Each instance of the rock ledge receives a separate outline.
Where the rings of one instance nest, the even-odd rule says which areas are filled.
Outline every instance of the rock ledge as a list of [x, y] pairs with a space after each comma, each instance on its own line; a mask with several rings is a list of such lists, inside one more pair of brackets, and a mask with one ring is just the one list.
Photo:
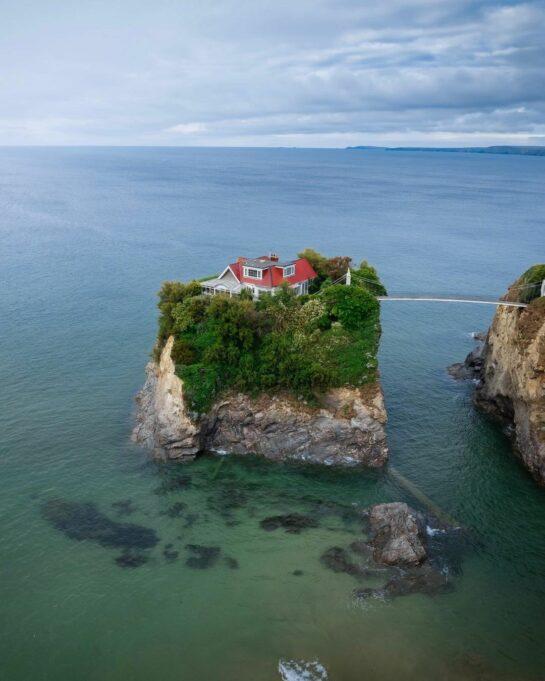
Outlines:
[[362, 465], [379, 468], [386, 462], [388, 455], [384, 425], [387, 419], [382, 392], [378, 384], [361, 389], [344, 387], [330, 390], [324, 397], [322, 407], [313, 410], [289, 396], [261, 395], [255, 398], [241, 393], [228, 394], [214, 404], [207, 414], [198, 416], [189, 414], [184, 400], [183, 383], [176, 375], [171, 353], [174, 338], [170, 337], [165, 345], [158, 363], [150, 362], [146, 369], [147, 377], [144, 387], [137, 396], [137, 412], [133, 440], [150, 448], [157, 459], [193, 460], [200, 451], [212, 451], [242, 455], [253, 453], [274, 460], [294, 459], [329, 465]]

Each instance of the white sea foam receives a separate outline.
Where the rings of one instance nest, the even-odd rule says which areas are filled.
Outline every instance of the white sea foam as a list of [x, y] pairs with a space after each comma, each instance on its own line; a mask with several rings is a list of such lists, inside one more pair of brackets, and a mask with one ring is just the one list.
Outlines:
[[447, 533], [446, 532], [446, 530], [437, 528], [433, 528], [429, 526], [426, 526], [426, 532], [428, 536], [432, 537], [438, 535]]
[[317, 660], [312, 661], [296, 660], [287, 660], [281, 659], [278, 666], [278, 670], [283, 681], [327, 681], [328, 675], [324, 666]]

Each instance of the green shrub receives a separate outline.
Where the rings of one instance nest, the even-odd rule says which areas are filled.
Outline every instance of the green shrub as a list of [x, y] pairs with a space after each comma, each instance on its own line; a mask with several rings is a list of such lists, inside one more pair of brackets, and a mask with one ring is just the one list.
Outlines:
[[339, 321], [347, 330], [354, 330], [360, 327], [366, 320], [371, 315], [377, 312], [379, 304], [374, 295], [367, 290], [356, 286], [334, 285], [325, 290], [323, 297], [330, 317], [332, 321]]
[[529, 268], [519, 279], [513, 287], [515, 296], [519, 302], [528, 303], [541, 296], [541, 284], [545, 277], [545, 264], [538, 264]]
[[174, 310], [178, 304], [183, 302], [187, 298], [199, 295], [202, 290], [200, 285], [197, 281], [192, 281], [186, 284], [175, 281], [165, 281], [159, 292], [159, 301], [158, 306], [160, 311], [159, 328], [159, 340], [161, 347], [167, 337], [174, 332], [175, 320], [173, 314]]
[[328, 276], [327, 271], [327, 258], [322, 255], [313, 249], [308, 248], [298, 254], [298, 258], [305, 258], [310, 264], [319, 277], [324, 277]]
[[177, 375], [181, 378], [184, 383], [184, 395], [193, 411], [200, 413], [204, 413], [210, 408], [217, 393], [220, 383], [220, 374], [217, 366], [212, 364], [196, 363], [197, 364], [177, 366], [176, 371]]
[[203, 295], [197, 295], [197, 296], [185, 298], [182, 302], [176, 303], [172, 309], [173, 327], [174, 332], [182, 333], [201, 323], [205, 320], [208, 306], [211, 300], [209, 296]]
[[171, 351], [171, 357], [176, 365], [189, 365], [195, 363], [197, 359], [197, 355], [195, 347], [190, 341], [185, 338], [176, 338]]
[[381, 282], [375, 269], [365, 260], [360, 263], [359, 270], [352, 270], [352, 278], [353, 282], [366, 288], [375, 295], [380, 296], [388, 295], [386, 289]]
[[317, 274], [321, 282], [328, 278], [335, 281], [346, 274], [347, 270], [351, 265], [352, 259], [348, 256], [335, 256], [331, 258], [327, 258], [322, 255], [313, 249], [308, 248], [298, 254], [298, 257], [306, 259], [311, 265]]
[[240, 353], [250, 351], [255, 343], [258, 329], [258, 316], [253, 301], [218, 296], [214, 298], [208, 308], [208, 313], [210, 327], [215, 337], [215, 343], [208, 349], [206, 357], [209, 361], [230, 364], [237, 364]]
[[378, 302], [375, 295], [385, 291], [374, 269], [365, 262], [356, 270], [352, 286], [333, 284], [333, 278], [345, 274], [351, 258], [343, 256], [327, 259], [315, 251], [303, 251], [319, 274], [317, 295], [296, 296], [294, 290], [285, 284], [273, 295], [262, 295], [256, 302], [249, 296], [204, 296], [198, 283], [164, 282], [159, 295], [160, 317], [156, 358], [166, 338], [172, 334], [175, 338], [172, 353], [177, 373], [184, 382], [184, 392], [191, 410], [204, 413], [221, 392], [231, 388], [252, 394], [261, 391], [286, 390], [310, 400], [315, 400], [315, 394], [333, 386], [358, 385], [376, 379], [376, 354], [380, 332]]

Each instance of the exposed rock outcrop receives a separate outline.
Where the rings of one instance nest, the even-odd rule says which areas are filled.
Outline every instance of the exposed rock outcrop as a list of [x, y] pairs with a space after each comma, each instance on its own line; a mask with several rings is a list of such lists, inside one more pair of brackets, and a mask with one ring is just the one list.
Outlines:
[[418, 514], [405, 503], [401, 502], [374, 505], [369, 512], [370, 545], [374, 548], [373, 557], [375, 562], [386, 565], [413, 566], [420, 564], [426, 558], [424, 521]]
[[193, 460], [200, 448], [200, 430], [187, 413], [183, 393], [183, 384], [175, 373], [175, 367], [171, 354], [174, 338], [170, 337], [164, 347], [158, 363], [151, 361], [146, 368], [147, 377], [143, 388], [136, 397], [137, 408], [136, 423], [133, 432], [133, 440], [153, 450], [155, 458]]
[[[473, 399], [477, 407], [500, 420], [505, 424], [513, 438], [516, 452], [536, 480], [545, 485], [545, 297], [535, 298], [526, 308], [499, 306], [482, 349], [469, 354], [458, 377], [479, 379]], [[514, 299], [510, 296], [515, 287], [507, 295], [507, 300]]]
[[[448, 367], [448, 371], [451, 376], [458, 380], [474, 380], [480, 378], [483, 366], [483, 361], [484, 345], [481, 341], [467, 356], [463, 362], [459, 363], [455, 363]], [[475, 336], [475, 340], [484, 341], [486, 337], [478, 336], [480, 337]]]
[[513, 426], [513, 433], [516, 451], [527, 468], [540, 483], [545, 484], [545, 298], [537, 298], [526, 308], [498, 307], [483, 350], [483, 364], [480, 373], [480, 381], [475, 392], [474, 401], [479, 408]]
[[137, 417], [132, 439], [152, 449], [157, 458], [191, 460], [201, 451], [209, 450], [242, 455], [252, 453], [274, 460], [294, 459], [325, 464], [361, 464], [372, 467], [380, 467], [385, 463], [388, 455], [384, 425], [387, 417], [379, 384], [357, 388], [339, 388], [330, 390], [324, 397], [320, 408], [311, 408], [288, 396], [261, 395], [255, 398], [239, 393], [228, 394], [214, 404], [207, 414], [198, 416], [189, 413], [184, 400], [183, 382], [176, 376], [171, 354], [173, 338], [169, 338], [163, 349], [158, 363], [150, 362], [147, 367], [147, 381], [137, 397]]
[[[428, 541], [425, 523], [433, 521], [401, 502], [374, 505], [363, 513], [367, 523], [363, 529], [368, 541], [353, 541], [348, 548], [333, 546], [322, 554], [320, 560], [324, 567], [336, 573], [346, 573], [362, 583], [371, 578], [381, 578], [386, 581], [382, 587], [360, 587], [354, 590], [355, 597], [359, 599], [376, 598], [392, 598], [418, 593], [433, 596], [451, 591], [453, 587], [450, 576], [452, 571], [443, 554], [443, 542]], [[440, 530], [443, 541], [453, 532], [454, 528]]]

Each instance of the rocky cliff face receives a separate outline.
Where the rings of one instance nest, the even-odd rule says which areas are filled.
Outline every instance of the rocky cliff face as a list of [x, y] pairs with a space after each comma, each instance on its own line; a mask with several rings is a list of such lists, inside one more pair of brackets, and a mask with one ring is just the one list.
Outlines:
[[136, 423], [133, 432], [133, 440], [153, 450], [155, 458], [164, 458], [186, 460], [194, 459], [200, 448], [200, 436], [199, 429], [189, 416], [186, 409], [183, 393], [183, 384], [175, 374], [175, 367], [171, 354], [174, 338], [170, 337], [164, 347], [159, 363], [149, 362], [146, 368], [147, 377], [143, 388], [136, 397], [137, 408]]
[[372, 467], [380, 467], [387, 461], [388, 452], [384, 428], [386, 417], [382, 393], [378, 385], [330, 390], [324, 397], [321, 409], [310, 408], [287, 396], [262, 395], [255, 398], [239, 393], [230, 394], [217, 401], [206, 415], [198, 416], [189, 414], [184, 398], [182, 381], [176, 376], [174, 363], [170, 357], [174, 338], [170, 338], [163, 349], [159, 363], [150, 362], [146, 368], [147, 378], [144, 387], [137, 397], [137, 416], [133, 436], [134, 440], [152, 449], [156, 458], [167, 459], [191, 460], [201, 451], [215, 451], [242, 455], [252, 453], [274, 460], [295, 459], [317, 463], [346, 465], [361, 464]]
[[475, 402], [478, 407], [512, 425], [516, 449], [524, 464], [540, 483], [545, 484], [545, 298], [537, 298], [526, 309], [499, 306], [482, 350], [478, 384], [475, 394]]

